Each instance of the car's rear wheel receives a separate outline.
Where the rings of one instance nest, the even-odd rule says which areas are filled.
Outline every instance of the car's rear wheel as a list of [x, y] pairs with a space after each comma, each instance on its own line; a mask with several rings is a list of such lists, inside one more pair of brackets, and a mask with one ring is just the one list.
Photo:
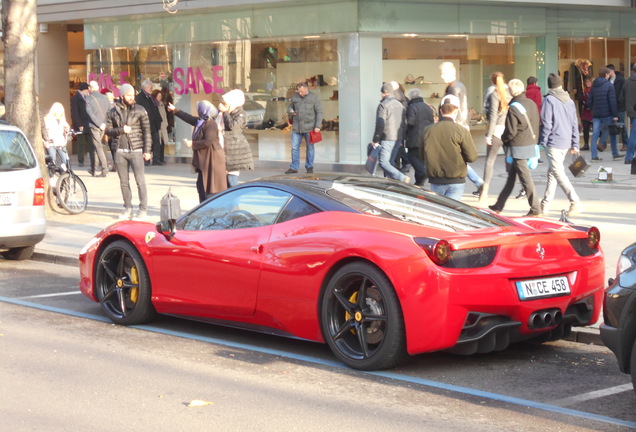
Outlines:
[[636, 339], [633, 344], [631, 352], [630, 367], [631, 375], [634, 391], [635, 393], [636, 391]]
[[29, 259], [33, 255], [35, 246], [33, 245], [30, 246], [13, 248], [6, 251], [2, 252], [3, 258], [10, 260], [24, 260]]
[[95, 287], [97, 298], [111, 320], [118, 324], [127, 325], [141, 324], [149, 321], [157, 314], [151, 302], [151, 287], [150, 280], [146, 266], [140, 254], [133, 245], [124, 240], [118, 240], [108, 245], [100, 254], [96, 262], [95, 279]]
[[401, 310], [397, 296], [389, 280], [381, 271], [368, 263], [349, 263], [337, 271], [329, 281], [321, 301], [321, 324], [324, 338], [337, 358], [350, 367], [362, 370], [386, 369], [397, 365], [406, 358], [404, 325]]

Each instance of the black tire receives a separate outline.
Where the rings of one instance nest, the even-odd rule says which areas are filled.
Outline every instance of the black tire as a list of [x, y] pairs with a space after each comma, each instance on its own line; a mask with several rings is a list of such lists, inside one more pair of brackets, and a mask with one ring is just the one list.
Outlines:
[[376, 370], [394, 367], [407, 359], [403, 318], [397, 296], [389, 280], [381, 271], [369, 264], [360, 262], [345, 265], [331, 277], [323, 295], [321, 303], [321, 326], [324, 338], [336, 357], [351, 368], [362, 370]]
[[151, 320], [156, 316], [156, 312], [151, 302], [151, 284], [146, 266], [140, 254], [133, 245], [124, 240], [119, 240], [107, 245], [97, 258], [95, 272], [95, 289], [97, 298], [108, 316], [113, 322], [123, 325], [132, 325], [145, 323]]
[[19, 247], [10, 249], [6, 251], [2, 252], [3, 258], [10, 260], [26, 260], [31, 258], [34, 252], [35, 245], [31, 245], [33, 246]]
[[636, 392], [636, 339], [633, 344], [631, 352], [630, 365], [630, 369], [632, 382], [635, 394]]
[[67, 172], [61, 175], [58, 181], [57, 190], [59, 202], [65, 210], [71, 214], [79, 214], [85, 211], [87, 206], [87, 190], [81, 179], [77, 175]]

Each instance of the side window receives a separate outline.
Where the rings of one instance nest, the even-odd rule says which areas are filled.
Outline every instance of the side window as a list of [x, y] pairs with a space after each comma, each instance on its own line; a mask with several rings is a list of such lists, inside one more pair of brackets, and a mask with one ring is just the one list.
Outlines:
[[21, 133], [12, 130], [0, 131], [0, 170], [4, 171], [30, 169], [36, 166], [36, 161], [30, 145], [26, 139]]
[[184, 220], [180, 229], [194, 231], [239, 229], [272, 225], [291, 197], [289, 193], [270, 188], [258, 187], [250, 187], [229, 192], [209, 202], [205, 205], [197, 209]]
[[297, 197], [293, 197], [288, 203], [283, 210], [278, 218], [277, 223], [283, 222], [315, 213], [318, 213], [320, 210], [313, 206], [307, 203], [303, 200]]

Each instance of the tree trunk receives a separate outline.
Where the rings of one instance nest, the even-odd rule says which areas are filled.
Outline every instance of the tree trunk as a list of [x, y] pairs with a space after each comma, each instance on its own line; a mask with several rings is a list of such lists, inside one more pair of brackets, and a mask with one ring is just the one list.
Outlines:
[[36, 11], [36, 0], [2, 0], [2, 26], [3, 34], [2, 39], [4, 46], [5, 94], [6, 117], [9, 122], [22, 130], [33, 147], [45, 179], [48, 183], [48, 176], [44, 161], [44, 149], [41, 134], [39, 109], [35, 86], [35, 57], [38, 32], [38, 27]]

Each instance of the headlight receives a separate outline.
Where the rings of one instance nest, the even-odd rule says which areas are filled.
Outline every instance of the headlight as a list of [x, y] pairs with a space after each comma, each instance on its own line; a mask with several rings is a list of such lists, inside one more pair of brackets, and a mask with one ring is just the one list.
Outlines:
[[634, 265], [634, 262], [624, 255], [621, 255], [618, 261], [617, 268], [617, 275], [624, 272], [630, 268]]

